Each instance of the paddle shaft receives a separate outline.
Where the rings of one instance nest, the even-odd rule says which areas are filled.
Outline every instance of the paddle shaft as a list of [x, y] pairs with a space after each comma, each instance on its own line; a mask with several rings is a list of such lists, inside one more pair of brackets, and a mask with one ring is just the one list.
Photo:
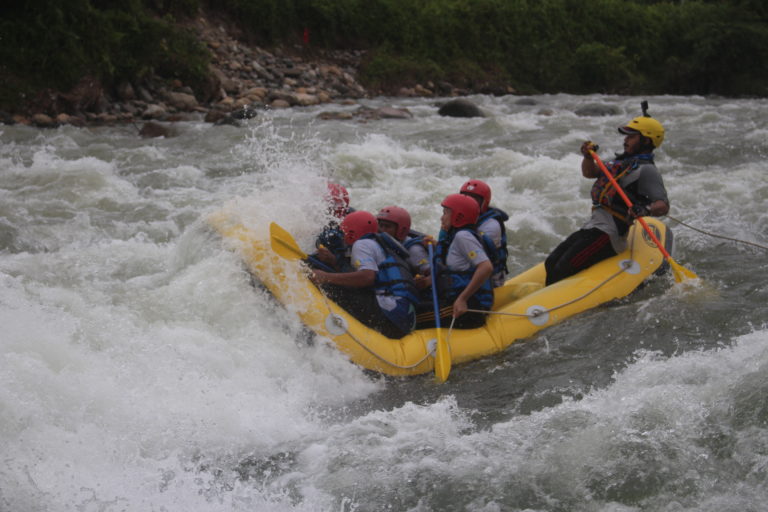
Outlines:
[[[437, 329], [441, 329], [440, 321], [439, 308], [437, 290], [437, 284], [435, 278], [435, 273], [433, 270], [432, 275], [432, 283], [431, 290], [433, 302], [433, 306], [435, 317], [435, 324]], [[434, 258], [434, 250], [432, 244], [428, 244], [428, 250], [431, 266], [432, 269], [436, 269]]]
[[428, 244], [428, 252], [431, 266], [432, 284], [432, 294], [437, 340], [435, 352], [435, 376], [438, 381], [445, 382], [451, 369], [451, 362], [447, 343], [442, 339], [438, 298], [436, 273], [437, 267], [434, 256], [433, 244]]
[[[629, 209], [633, 206], [632, 202], [620, 186], [614, 177], [606, 167], [594, 150], [589, 150], [591, 157], [592, 155], [593, 160], [610, 181]], [[642, 226], [667, 260], [671, 260], [671, 256], [656, 236], [642, 217], [636, 217]]]

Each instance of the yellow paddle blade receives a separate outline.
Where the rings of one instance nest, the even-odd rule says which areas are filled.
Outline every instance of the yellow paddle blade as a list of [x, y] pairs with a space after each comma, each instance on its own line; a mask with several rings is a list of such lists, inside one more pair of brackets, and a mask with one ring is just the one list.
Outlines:
[[306, 259], [307, 255], [301, 250], [290, 233], [274, 222], [270, 222], [270, 237], [272, 250], [283, 258], [291, 260], [302, 259]]
[[669, 258], [668, 261], [672, 270], [675, 279], [677, 283], [683, 282], [690, 279], [698, 279], [698, 276], [693, 272], [683, 267], [676, 262], [671, 258]]
[[435, 377], [438, 382], [442, 383], [446, 381], [451, 369], [451, 361], [448, 344], [443, 338], [439, 328], [437, 331], [437, 342], [435, 360]]

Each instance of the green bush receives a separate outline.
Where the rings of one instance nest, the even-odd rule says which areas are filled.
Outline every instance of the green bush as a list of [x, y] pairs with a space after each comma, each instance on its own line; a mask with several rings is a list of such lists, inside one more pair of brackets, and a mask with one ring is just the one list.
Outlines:
[[422, 82], [431, 79], [439, 79], [444, 72], [433, 62], [426, 60], [421, 60], [412, 56], [399, 56], [391, 53], [386, 49], [381, 49], [373, 52], [361, 73], [361, 79], [367, 83], [369, 87], [394, 93], [399, 84]]
[[203, 84], [207, 73], [208, 53], [195, 36], [177, 26], [171, 13], [179, 14], [180, 9], [197, 8], [198, 0], [147, 1], [164, 11], [167, 17], [163, 18], [148, 10], [141, 0], [128, 0], [120, 3], [92, 0], [28, 0], [0, 10], [0, 72], [5, 79], [0, 87], [0, 108], [13, 109], [40, 89], [49, 88], [66, 91], [86, 75], [95, 76], [108, 86], [122, 80], [138, 80], [152, 72], [168, 78], [179, 78], [193, 85]]
[[206, 79], [208, 54], [193, 35], [180, 28], [176, 21], [196, 15], [202, 5], [215, 13], [227, 14], [240, 23], [244, 34], [263, 45], [300, 43], [303, 32], [309, 30], [311, 48], [369, 50], [360, 76], [369, 86], [390, 88], [443, 79], [470, 86], [507, 83], [528, 91], [585, 93], [594, 92], [749, 95], [768, 96], [768, 4], [763, 0], [688, 0], [682, 3], [662, 0], [370, 0], [222, 0], [204, 3], [199, 0], [28, 0], [0, 5], [0, 107], [13, 108], [24, 94], [46, 87], [66, 90], [85, 75], [94, 75], [108, 85], [124, 80], [136, 80], [153, 73], [201, 88]]
[[570, 67], [574, 82], [578, 88], [578, 92], [618, 93], [627, 92], [633, 82], [634, 70], [625, 53], [626, 47], [612, 48], [601, 43], [593, 42], [580, 45], [573, 54], [573, 61]]
[[[241, 20], [246, 31], [264, 43], [298, 44], [304, 29], [309, 29], [312, 47], [368, 49], [371, 54], [360, 74], [367, 85], [449, 78], [467, 83], [509, 80], [525, 88], [547, 92], [625, 92], [765, 94], [765, 71], [768, 67], [765, 39], [767, 8], [763, 0], [689, 0], [682, 2], [643, 0], [377, 0], [227, 0], [218, 4]], [[742, 64], [746, 56], [757, 56], [753, 64]], [[729, 77], [718, 76], [725, 69]], [[468, 74], [457, 77], [463, 68]]]

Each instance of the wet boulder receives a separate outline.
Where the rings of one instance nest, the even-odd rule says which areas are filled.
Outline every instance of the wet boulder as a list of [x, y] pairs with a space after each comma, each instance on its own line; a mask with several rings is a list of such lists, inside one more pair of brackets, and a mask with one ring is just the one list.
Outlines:
[[413, 114], [406, 108], [384, 107], [378, 108], [379, 117], [383, 119], [409, 119], [413, 118]]
[[453, 117], [462, 117], [466, 118], [477, 117], [486, 117], [485, 113], [474, 103], [464, 98], [459, 98], [448, 101], [439, 108], [438, 114], [442, 116]]
[[183, 92], [167, 92], [166, 97], [169, 104], [175, 108], [182, 111], [190, 111], [198, 107], [198, 103], [194, 95]]
[[258, 114], [257, 110], [252, 106], [248, 105], [228, 113], [217, 110], [211, 110], [206, 116], [205, 120], [212, 123], [217, 126], [227, 125], [234, 126], [241, 126], [240, 121], [247, 120], [255, 118]]
[[164, 137], [168, 138], [174, 135], [173, 131], [170, 127], [153, 121], [145, 122], [139, 131], [139, 135], [143, 138], [151, 138]]
[[587, 104], [575, 110], [575, 114], [582, 117], [594, 117], [616, 115], [620, 113], [618, 108], [614, 105], [598, 104]]

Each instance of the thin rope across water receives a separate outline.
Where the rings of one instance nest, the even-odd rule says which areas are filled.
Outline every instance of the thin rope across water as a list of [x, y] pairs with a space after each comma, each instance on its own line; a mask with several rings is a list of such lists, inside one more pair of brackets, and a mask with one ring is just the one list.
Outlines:
[[738, 243], [740, 243], [756, 247], [764, 250], [768, 250], [768, 246], [766, 246], [759, 244], [722, 235], [720, 235], [703, 230], [690, 225], [678, 219], [668, 215], [667, 217], [671, 220], [676, 222], [688, 228], [703, 234], [716, 238], [718, 238]]

